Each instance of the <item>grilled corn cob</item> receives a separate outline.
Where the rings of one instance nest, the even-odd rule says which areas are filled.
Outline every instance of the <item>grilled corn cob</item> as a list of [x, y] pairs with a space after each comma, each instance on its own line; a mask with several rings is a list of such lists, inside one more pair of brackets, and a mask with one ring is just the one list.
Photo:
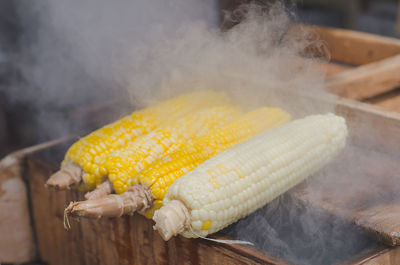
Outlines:
[[[231, 122], [205, 135], [195, 139], [178, 150], [167, 155], [155, 162], [145, 169], [140, 172], [138, 176], [138, 183], [140, 183], [121, 195], [112, 195], [101, 198], [94, 201], [85, 201], [72, 204], [67, 212], [73, 215], [82, 216], [94, 217], [98, 218], [104, 216], [111, 217], [116, 215], [129, 214], [146, 209], [143, 213], [146, 217], [151, 218], [155, 209], [158, 209], [161, 205], [162, 200], [169, 186], [178, 178], [193, 169], [204, 161], [218, 153], [233, 146], [242, 141], [263, 131], [287, 122], [290, 118], [289, 114], [277, 108], [269, 108], [263, 107], [245, 114]], [[110, 185], [106, 182], [100, 187], [110, 192]], [[91, 195], [89, 199], [93, 197], [97, 195]]]
[[99, 167], [99, 163], [104, 160], [106, 156], [133, 141], [138, 137], [151, 131], [165, 122], [179, 118], [191, 112], [205, 107], [223, 105], [227, 103], [228, 99], [223, 95], [219, 93], [208, 91], [204, 91], [186, 94], [160, 103], [152, 107], [133, 112], [132, 114], [99, 129], [84, 137], [72, 145], [67, 152], [60, 171], [59, 171], [48, 179], [47, 185], [63, 189], [68, 187], [73, 184], [79, 183], [82, 176], [85, 183], [88, 187], [93, 187], [103, 180], [99, 177], [105, 174], [104, 168]]
[[248, 215], [299, 183], [322, 167], [330, 160], [344, 147], [347, 134], [347, 127], [343, 118], [330, 114], [325, 115], [315, 115], [291, 122], [261, 134], [208, 160], [192, 171], [175, 181], [170, 187], [163, 201], [163, 206], [155, 212], [153, 219], [156, 223], [154, 227], [161, 235], [165, 241], [178, 233], [186, 237], [195, 237], [204, 236], [215, 232]]

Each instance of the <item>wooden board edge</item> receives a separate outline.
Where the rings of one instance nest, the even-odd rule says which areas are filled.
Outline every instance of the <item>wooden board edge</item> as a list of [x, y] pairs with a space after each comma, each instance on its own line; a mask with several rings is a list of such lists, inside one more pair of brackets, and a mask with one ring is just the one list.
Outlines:
[[311, 31], [318, 35], [326, 44], [330, 52], [330, 58], [336, 61], [353, 65], [361, 65], [377, 61], [396, 55], [400, 53], [400, 40], [393, 38], [381, 36], [373, 34], [350, 30], [305, 24], [300, 24], [299, 26]]
[[356, 68], [347, 70], [339, 73], [326, 79], [326, 85], [330, 91], [340, 96], [352, 99], [361, 100], [373, 97], [392, 90], [400, 86], [400, 54], [392, 57], [360, 66]]

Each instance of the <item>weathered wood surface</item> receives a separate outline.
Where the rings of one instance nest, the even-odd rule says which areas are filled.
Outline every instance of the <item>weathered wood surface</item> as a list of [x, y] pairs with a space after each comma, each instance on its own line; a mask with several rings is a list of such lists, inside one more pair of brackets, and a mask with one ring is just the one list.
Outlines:
[[72, 229], [67, 232], [63, 227], [63, 211], [70, 200], [83, 200], [83, 195], [73, 190], [58, 192], [46, 189], [44, 185], [45, 181], [56, 168], [36, 159], [29, 159], [27, 165], [27, 173], [32, 196], [34, 222], [37, 238], [37, 243], [40, 259], [49, 264], [139, 264], [283, 264], [289, 264], [274, 257], [251, 248], [234, 245], [225, 245], [199, 239], [186, 239], [179, 236], [165, 243], [152, 228], [152, 222], [139, 215], [122, 217], [123, 218], [94, 220], [83, 219], [79, 222], [71, 220]]
[[326, 176], [319, 181], [313, 182], [308, 186], [302, 186], [295, 192], [295, 196], [301, 200], [312, 205], [316, 209], [322, 209], [336, 216], [342, 216], [368, 232], [374, 237], [386, 244], [391, 246], [400, 245], [400, 193], [398, 192], [400, 187], [400, 158], [394, 158], [385, 154], [354, 146], [346, 149], [339, 159], [330, 165]]
[[400, 112], [400, 90], [397, 89], [389, 93], [384, 94], [373, 98], [367, 101], [366, 102], [374, 105], [386, 110], [396, 112]]
[[341, 265], [395, 265], [400, 264], [400, 247], [395, 247], [397, 248], [388, 248], [376, 249], [365, 254]]
[[23, 178], [24, 164], [24, 158], [28, 155], [41, 150], [46, 149], [67, 140], [67, 138], [57, 140], [48, 142], [16, 151], [8, 155], [0, 160], [0, 233], [1, 237], [0, 244], [0, 262], [9, 263], [19, 263], [31, 261], [35, 258], [35, 249], [33, 239], [33, 233], [30, 221], [30, 214], [28, 210], [27, 191]]
[[346, 118], [350, 136], [352, 143], [368, 148], [397, 156], [399, 155], [400, 145], [400, 115], [396, 113], [373, 107], [372, 105], [344, 98], [338, 98], [337, 96], [328, 94], [315, 94], [303, 93], [302, 95], [301, 104], [313, 104], [317, 102], [315, 106], [315, 112], [320, 112], [325, 111], [323, 106], [333, 106], [332, 109], [335, 113]]
[[34, 258], [34, 247], [32, 233], [32, 229], [30, 225], [30, 218], [28, 210], [26, 187], [21, 177], [21, 168], [20, 161], [11, 158], [0, 161], [0, 236], [0, 262], [7, 263], [21, 263], [29, 261]]
[[342, 72], [327, 78], [326, 85], [331, 92], [343, 97], [360, 100], [373, 97], [385, 92], [391, 91], [395, 88], [400, 86], [400, 52], [398, 55], [376, 62], [357, 67], [353, 69]]
[[400, 54], [400, 40], [392, 38], [379, 36], [377, 35], [348, 30], [331, 28], [326, 27], [312, 26], [304, 26], [309, 28], [319, 35], [321, 39], [325, 42], [330, 52], [331, 59], [343, 63], [354, 65], [361, 65], [381, 60]]
[[317, 187], [324, 198], [310, 194], [310, 189], [299, 192], [299, 198], [312, 203], [317, 207], [331, 212], [335, 215], [341, 215], [370, 232], [374, 236], [386, 244], [391, 245], [400, 245], [400, 149], [400, 115], [374, 109], [365, 104], [350, 100], [330, 98], [326, 102], [336, 102], [336, 112], [346, 118], [350, 133], [350, 141], [354, 146], [347, 149], [332, 167], [336, 167], [335, 174], [325, 179], [327, 182]]
[[326, 71], [326, 76], [328, 77], [335, 76], [335, 75], [343, 72], [353, 68], [353, 67], [350, 66], [332, 62], [324, 62], [322, 61], [318, 63], [318, 66]]

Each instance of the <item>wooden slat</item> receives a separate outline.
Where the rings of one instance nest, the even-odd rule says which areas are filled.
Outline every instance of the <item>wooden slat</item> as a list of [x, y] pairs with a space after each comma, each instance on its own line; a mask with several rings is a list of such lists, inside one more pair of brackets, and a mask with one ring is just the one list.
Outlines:
[[[324, 111], [323, 106], [334, 106], [335, 113], [346, 118], [349, 129], [350, 137], [352, 142], [364, 147], [394, 155], [398, 155], [400, 148], [400, 115], [396, 113], [386, 111], [382, 109], [375, 108], [369, 104], [343, 98], [339, 98], [334, 95], [326, 94], [324, 95], [310, 94], [302, 93], [302, 105], [307, 103], [311, 105], [317, 102], [322, 106], [320, 110]], [[314, 112], [320, 112], [316, 105]]]
[[400, 112], [400, 93], [398, 92], [396, 93], [392, 93], [386, 96], [380, 97], [379, 99], [375, 99], [370, 101], [369, 102], [386, 110], [397, 112]]
[[347, 262], [346, 263], [341, 265], [396, 265], [400, 263], [400, 247], [397, 247], [393, 248], [387, 248], [374, 250], [362, 256]]
[[296, 198], [306, 203], [310, 203], [314, 209], [322, 209], [336, 216], [340, 216], [360, 227], [384, 243], [391, 246], [400, 245], [400, 195], [397, 190], [400, 186], [400, 157], [394, 158], [379, 152], [353, 146], [347, 149], [336, 162], [329, 166], [335, 170], [327, 171], [325, 178], [315, 183], [311, 183], [309, 187], [301, 186], [295, 194]]
[[33, 238], [33, 232], [30, 223], [30, 216], [27, 197], [28, 195], [25, 183], [23, 178], [24, 162], [24, 158], [29, 154], [51, 147], [69, 139], [69, 137], [57, 140], [48, 142], [19, 150], [12, 153], [0, 160], [0, 233], [1, 237], [0, 244], [0, 263], [22, 263], [31, 261], [35, 259], [35, 248]]
[[400, 53], [400, 40], [397, 39], [379, 36], [373, 34], [363, 33], [355, 31], [315, 26], [305, 26], [313, 30], [319, 35], [321, 39], [325, 41], [329, 49], [332, 60], [353, 65], [360, 65], [378, 61], [384, 59], [394, 56]]
[[73, 264], [81, 265], [86, 264], [205, 264], [271, 264], [284, 265], [290, 264], [280, 260], [266, 253], [262, 253], [254, 249], [241, 246], [220, 244], [200, 239], [189, 239], [178, 237], [166, 242], [153, 230], [151, 221], [139, 215], [111, 219], [91, 220], [85, 219], [78, 222], [71, 220], [72, 229], [66, 232], [63, 226], [63, 211], [69, 201], [83, 199], [83, 195], [74, 190], [58, 192], [46, 189], [43, 184], [54, 170], [54, 166], [35, 159], [29, 159], [27, 173], [32, 196], [34, 222], [40, 259], [48, 264], [66, 265]]
[[318, 66], [326, 71], [326, 76], [328, 77], [333, 76], [339, 73], [341, 73], [350, 69], [352, 69], [352, 67], [347, 65], [340, 64], [332, 62], [328, 63], [329, 62], [320, 62], [319, 61]]
[[0, 160], [0, 239], [0, 263], [22, 263], [34, 260], [35, 256], [32, 227], [30, 225], [30, 217], [28, 209], [26, 187], [21, 176], [21, 166], [20, 161], [10, 158], [9, 161], [4, 160]]
[[[313, 99], [332, 104], [336, 104], [336, 113], [345, 117], [349, 128], [350, 136], [349, 142], [353, 144], [356, 153], [343, 153], [343, 159], [336, 164], [337, 169], [343, 168], [349, 170], [356, 169], [357, 174], [352, 174], [352, 171], [347, 171], [342, 174], [337, 170], [330, 171], [336, 173], [330, 177], [335, 181], [329, 184], [321, 185], [323, 189], [319, 192], [324, 194], [324, 200], [315, 200], [316, 196], [312, 196], [306, 189], [298, 193], [298, 198], [306, 203], [310, 201], [317, 208], [321, 208], [337, 216], [342, 216], [366, 230], [374, 237], [389, 245], [400, 245], [400, 194], [398, 190], [400, 186], [400, 115], [372, 108], [367, 104], [345, 99], [340, 99], [326, 96]], [[352, 165], [345, 166], [348, 161], [354, 161]], [[354, 204], [360, 207], [353, 208]]]
[[388, 91], [392, 90], [400, 85], [400, 54], [377, 62], [368, 64], [349, 70], [342, 72], [330, 77], [326, 79], [326, 84], [330, 91], [340, 96], [352, 99], [360, 100], [372, 97]]

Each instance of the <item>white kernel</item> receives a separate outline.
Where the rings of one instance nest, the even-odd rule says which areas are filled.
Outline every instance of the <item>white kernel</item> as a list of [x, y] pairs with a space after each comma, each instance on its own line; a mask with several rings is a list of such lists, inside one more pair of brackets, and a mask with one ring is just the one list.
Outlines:
[[192, 226], [194, 230], [201, 230], [202, 225], [202, 221], [196, 220], [198, 221], [192, 221]]

